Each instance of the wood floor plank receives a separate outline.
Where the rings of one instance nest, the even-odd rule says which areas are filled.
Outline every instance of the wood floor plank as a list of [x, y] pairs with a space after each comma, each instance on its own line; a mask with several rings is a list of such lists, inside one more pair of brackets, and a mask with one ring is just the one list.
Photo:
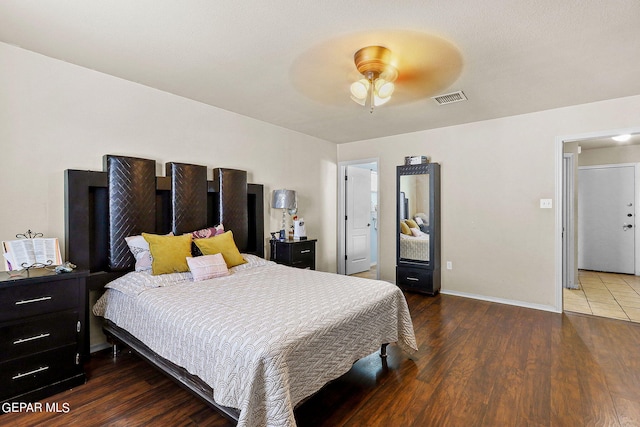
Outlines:
[[560, 324], [554, 323], [554, 333], [552, 339], [551, 402], [550, 425], [561, 427], [565, 423], [576, 426], [583, 425], [585, 421], [583, 416], [581, 395], [578, 375], [580, 362], [580, 354], [585, 351], [585, 347], [581, 342], [576, 330], [570, 325], [568, 319], [562, 318]]
[[[416, 294], [407, 294], [419, 348], [418, 354], [408, 356], [395, 345], [390, 346], [387, 367], [376, 353], [359, 360], [348, 373], [326, 386], [295, 409], [299, 427], [365, 426], [370, 427], [405, 426], [592, 426], [640, 426], [640, 324], [582, 315], [552, 313], [446, 295], [428, 297]], [[23, 426], [132, 426], [155, 425], [227, 427], [234, 425], [135, 355], [124, 351], [114, 360], [108, 352], [95, 353], [87, 367], [89, 379], [86, 384], [43, 400], [50, 403], [69, 404], [69, 413], [11, 413], [0, 416], [0, 425]]]

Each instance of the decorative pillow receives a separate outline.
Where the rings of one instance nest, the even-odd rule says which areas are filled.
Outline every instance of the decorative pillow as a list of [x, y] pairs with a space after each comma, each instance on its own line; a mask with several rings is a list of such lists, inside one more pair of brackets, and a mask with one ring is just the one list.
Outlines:
[[221, 253], [226, 263], [228, 268], [230, 268], [240, 264], [246, 263], [246, 262], [240, 253], [234, 241], [232, 231], [228, 231], [220, 235], [204, 239], [196, 239], [194, 242], [204, 255], [212, 255], [217, 253]]
[[411, 234], [416, 237], [418, 237], [423, 235], [426, 233], [424, 233], [418, 228], [410, 228]]
[[403, 234], [410, 235], [412, 234], [408, 225], [403, 221], [400, 222], [401, 233]]
[[412, 219], [408, 219], [404, 221], [408, 226], [410, 228], [419, 228], [417, 223], [413, 220]]
[[193, 277], [193, 281], [198, 281], [230, 275], [225, 261], [221, 253], [212, 255], [206, 255], [198, 257], [187, 257], [186, 260]]
[[424, 224], [428, 225], [429, 219], [428, 221], [428, 216], [424, 213], [420, 212], [415, 214], [414, 218], [418, 224], [419, 225], [421, 224], [416, 220], [421, 219]]
[[[152, 269], [152, 259], [148, 243], [141, 234], [133, 236], [125, 237], [126, 242], [135, 259], [135, 271], [144, 271]], [[173, 236], [172, 231], [167, 236]]]
[[[195, 231], [188, 233], [184, 233], [192, 235], [192, 239], [207, 238], [213, 237], [220, 234], [224, 233], [224, 227], [222, 223], [214, 227], [211, 227]], [[194, 242], [192, 242], [191, 252], [194, 257], [198, 257], [203, 255], [200, 249], [196, 246]]]
[[190, 233], [184, 233], [187, 234], [191, 234], [193, 239], [206, 238], [215, 237], [213, 236], [219, 235], [224, 233], [224, 227], [222, 223], [214, 227], [205, 228], [200, 230], [194, 231]]
[[414, 220], [419, 227], [421, 225], [424, 224], [424, 222], [421, 217], [417, 216], [414, 219]]
[[145, 233], [141, 234], [149, 244], [152, 259], [152, 274], [155, 275], [178, 272], [185, 272], [189, 270], [186, 258], [191, 256], [191, 235], [173, 236], [163, 236]]
[[150, 270], [151, 268], [152, 261], [148, 243], [140, 234], [135, 236], [124, 237], [131, 253], [134, 255], [135, 261], [135, 271], [141, 271]]

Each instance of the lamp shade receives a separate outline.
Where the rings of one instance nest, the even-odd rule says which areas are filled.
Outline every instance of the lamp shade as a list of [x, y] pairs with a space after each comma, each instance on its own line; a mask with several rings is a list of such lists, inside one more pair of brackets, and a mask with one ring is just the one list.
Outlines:
[[296, 207], [296, 193], [294, 190], [281, 189], [273, 191], [272, 198], [271, 207], [279, 209], [292, 209]]

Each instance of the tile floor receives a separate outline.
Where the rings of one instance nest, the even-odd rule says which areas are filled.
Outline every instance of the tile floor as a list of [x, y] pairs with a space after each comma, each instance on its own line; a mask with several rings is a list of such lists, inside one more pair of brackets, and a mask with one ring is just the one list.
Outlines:
[[582, 313], [640, 323], [640, 276], [580, 270], [579, 277], [580, 289], [563, 289], [564, 311]]

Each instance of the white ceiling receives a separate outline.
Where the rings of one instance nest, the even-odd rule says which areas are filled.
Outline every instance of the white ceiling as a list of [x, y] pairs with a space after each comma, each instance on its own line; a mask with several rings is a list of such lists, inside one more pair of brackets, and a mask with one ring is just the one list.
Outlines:
[[[640, 2], [636, 0], [484, 0], [478, 3], [465, 0], [434, 1], [414, 0], [322, 0], [220, 1], [204, 0], [3, 0], [0, 4], [0, 40], [45, 55], [338, 143], [391, 135], [602, 100], [640, 94]], [[411, 40], [443, 40], [458, 51], [463, 63], [459, 77], [432, 94], [463, 90], [470, 101], [438, 106], [428, 97], [416, 100], [402, 95], [402, 67], [399, 71], [398, 95], [372, 114], [349, 99], [348, 88], [355, 71], [352, 54], [365, 45], [380, 44], [404, 53], [408, 60], [434, 54], [411, 44]]]
[[618, 147], [634, 145], [640, 145], [640, 134], [633, 134], [628, 141], [620, 142], [614, 140], [610, 137], [600, 138], [595, 138], [584, 140], [577, 141], [579, 144], [583, 151], [584, 150]]

